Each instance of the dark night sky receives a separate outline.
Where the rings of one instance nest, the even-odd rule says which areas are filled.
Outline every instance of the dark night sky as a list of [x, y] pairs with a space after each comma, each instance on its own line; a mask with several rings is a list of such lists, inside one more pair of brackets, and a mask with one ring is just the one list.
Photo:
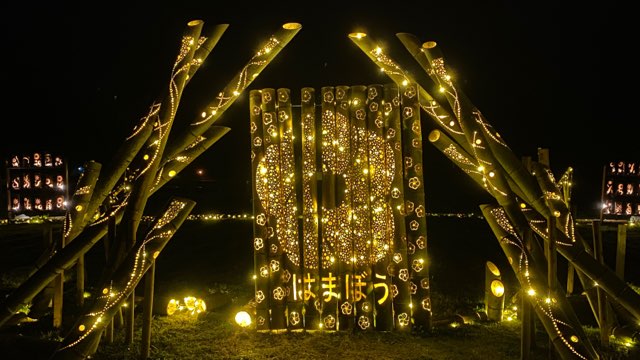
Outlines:
[[[91, 10], [50, 2], [43, 5], [16, 5], [1, 10], [2, 41], [5, 64], [3, 75], [3, 116], [0, 137], [0, 155], [6, 158], [13, 152], [44, 150], [65, 155], [76, 165], [91, 159], [105, 163], [151, 104], [162, 92], [184, 27], [189, 20], [200, 18], [208, 25], [228, 22], [230, 27], [185, 92], [174, 129], [192, 120], [212, 98], [242, 67], [264, 40], [285, 22], [295, 21], [304, 25], [300, 32], [248, 89], [287, 87], [295, 92], [304, 85], [312, 87], [383, 83], [390, 82], [346, 36], [351, 31], [364, 31], [383, 42], [389, 53], [414, 74], [419, 69], [394, 35], [399, 32], [411, 32], [423, 40], [437, 40], [464, 91], [509, 144], [517, 156], [535, 156], [537, 147], [550, 148], [552, 169], [558, 177], [569, 165], [575, 169], [575, 196], [579, 215], [594, 215], [600, 193], [602, 165], [613, 159], [640, 160], [638, 145], [640, 125], [635, 114], [633, 48], [631, 12], [615, 4], [579, 5], [574, 8], [537, 1], [527, 5], [514, 5], [506, 1], [484, 1], [470, 5], [463, 2], [398, 2], [396, 7], [367, 9], [326, 2], [295, 2], [292, 10], [275, 7], [283, 2], [264, 2], [259, 7], [243, 4], [235, 9], [216, 8], [217, 0], [204, 5], [192, 5], [186, 0], [166, 9], [91, 5]], [[217, 122], [233, 130], [186, 170], [205, 167], [207, 175], [237, 210], [250, 210], [249, 174], [248, 91]], [[484, 198], [480, 189], [425, 141], [426, 198], [431, 211], [475, 210]], [[435, 126], [424, 116], [425, 135]], [[190, 177], [183, 175], [185, 185]]]

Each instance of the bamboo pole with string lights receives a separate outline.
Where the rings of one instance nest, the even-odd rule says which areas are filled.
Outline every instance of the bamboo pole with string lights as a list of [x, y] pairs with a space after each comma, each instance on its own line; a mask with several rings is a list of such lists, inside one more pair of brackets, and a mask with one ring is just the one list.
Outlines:
[[187, 129], [178, 135], [168, 145], [163, 160], [165, 162], [172, 158], [191, 144], [216, 121], [217, 121], [224, 112], [294, 37], [298, 33], [302, 26], [297, 23], [286, 23], [277, 31], [268, 40], [254, 55], [247, 63], [227, 84], [216, 96], [216, 99], [211, 102], [202, 110], [200, 118], [196, 119], [189, 125]]
[[[469, 107], [462, 108], [460, 99], [456, 90], [442, 63], [438, 62], [439, 67], [435, 71], [448, 82], [449, 91], [441, 85], [440, 90], [448, 96], [452, 108], [463, 132], [468, 148], [472, 149], [471, 153], [481, 166], [482, 178], [490, 192], [504, 209], [516, 228], [516, 233], [523, 234], [528, 226], [517, 206], [511, 190], [506, 179], [503, 175], [504, 172], [491, 150], [486, 144], [489, 141], [501, 141], [497, 135], [486, 130], [488, 126], [478, 111], [470, 111]], [[374, 59], [386, 59], [387, 64], [391, 62], [380, 48], [376, 48], [371, 54], [375, 54]]]
[[540, 320], [549, 335], [550, 341], [562, 359], [599, 359], [598, 354], [593, 348], [581, 325], [573, 315], [566, 313], [571, 307], [562, 291], [557, 292], [557, 296], [549, 296], [550, 292], [546, 285], [546, 273], [543, 266], [535, 263], [521, 238], [517, 233], [503, 208], [493, 205], [481, 205], [481, 209], [484, 216], [499, 242], [500, 245], [508, 259], [511, 259], [510, 263], [524, 291], [522, 296], [527, 296]]
[[[595, 281], [616, 300], [638, 319], [640, 319], [640, 295], [634, 292], [631, 288], [618, 278], [609, 270], [602, 266], [597, 265], [581, 245], [568, 247], [561, 247], [558, 248], [564, 256], [578, 268], [584, 272], [591, 280]], [[501, 145], [490, 144], [485, 149], [495, 151], [504, 165], [509, 169], [508, 175], [514, 179], [518, 179], [520, 176], [525, 177], [520, 171], [514, 171], [516, 164], [508, 162], [511, 157], [502, 153], [510, 152], [507, 146]], [[475, 120], [477, 124], [482, 126], [482, 131], [477, 133], [481, 142], [483, 137], [492, 140], [488, 142], [502, 142], [498, 135], [484, 119], [480, 113], [471, 111], [471, 115]], [[447, 74], [442, 60], [442, 64], [438, 64], [439, 68], [432, 71], [445, 80], [440, 85], [447, 85], [443, 92], [451, 97], [456, 93], [451, 77], [447, 78]], [[520, 187], [523, 194], [528, 198], [533, 198], [532, 194], [539, 194], [540, 190], [535, 189], [536, 184], [528, 180], [515, 184]], [[535, 206], [537, 211], [542, 214], [548, 214], [549, 212], [544, 203], [543, 199], [531, 199], [531, 206]], [[386, 57], [381, 50], [366, 53], [375, 61], [381, 62], [380, 59], [385, 58], [387, 63], [394, 63]], [[374, 50], [373, 44], [370, 40], [366, 46], [362, 45], [360, 40], [358, 44], [364, 50]], [[568, 240], [563, 228], [560, 228], [559, 241]], [[510, 212], [510, 218], [518, 217], [513, 209], [505, 209]], [[425, 43], [424, 49], [428, 50], [433, 48], [435, 44]], [[502, 164], [496, 161], [493, 165], [497, 169], [501, 169]], [[395, 81], [402, 81], [402, 78], [394, 77], [389, 75]], [[486, 150], [484, 155], [490, 155], [492, 159], [495, 157]], [[438, 122], [441, 126], [443, 122]], [[423, 105], [422, 109], [426, 111]], [[469, 131], [466, 128], [465, 133]], [[508, 184], [514, 184], [512, 181]], [[486, 144], [487, 140], [482, 143]], [[516, 224], [519, 228], [521, 225]], [[360, 37], [363, 39], [367, 37]], [[506, 171], [499, 171], [502, 173]]]
[[[165, 246], [186, 219], [195, 205], [194, 201], [177, 197], [170, 200], [165, 208], [156, 219], [146, 236], [136, 243], [114, 274], [112, 278], [102, 284], [102, 294], [88, 307], [88, 311], [80, 316], [51, 358], [52, 360], [75, 359], [84, 359], [93, 354], [96, 350], [101, 334], [108, 322], [125, 302], [148, 270], [153, 264]], [[131, 302], [130, 307], [134, 307]]]

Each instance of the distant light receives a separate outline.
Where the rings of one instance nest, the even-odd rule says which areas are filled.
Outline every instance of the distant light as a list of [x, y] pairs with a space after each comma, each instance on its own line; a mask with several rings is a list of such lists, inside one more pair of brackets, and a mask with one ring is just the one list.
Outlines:
[[204, 170], [202, 169], [198, 169], [197, 172], [198, 175], [202, 175], [204, 174]]
[[84, 167], [80, 166], [76, 169], [80, 172], [84, 172]]
[[176, 175], [176, 171], [174, 170], [170, 170], [168, 174], [169, 177], [174, 177]]

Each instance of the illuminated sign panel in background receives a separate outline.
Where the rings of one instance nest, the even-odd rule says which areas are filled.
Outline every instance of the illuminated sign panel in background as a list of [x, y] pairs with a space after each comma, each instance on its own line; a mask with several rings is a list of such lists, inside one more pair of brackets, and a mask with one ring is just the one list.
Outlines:
[[62, 156], [39, 152], [11, 156], [6, 165], [7, 197], [9, 219], [19, 215], [34, 216], [40, 215], [63, 216], [67, 210], [68, 192], [68, 174], [66, 161]]
[[604, 182], [602, 198], [603, 200], [602, 213], [604, 218], [615, 219], [621, 219], [628, 218], [632, 216], [640, 216], [640, 168], [640, 161], [633, 162], [619, 161], [612, 161], [604, 168]]

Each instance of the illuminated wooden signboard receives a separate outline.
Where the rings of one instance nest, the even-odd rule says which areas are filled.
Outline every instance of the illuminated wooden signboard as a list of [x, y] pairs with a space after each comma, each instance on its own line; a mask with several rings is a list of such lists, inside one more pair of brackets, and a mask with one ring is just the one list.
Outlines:
[[29, 154], [13, 155], [7, 162], [6, 167], [8, 211], [9, 218], [14, 218], [19, 215], [34, 216], [41, 215], [62, 216], [66, 213], [68, 197], [68, 174], [66, 162], [61, 156], [42, 152], [34, 152]]
[[639, 170], [640, 162], [612, 161], [604, 168], [604, 184], [602, 198], [603, 199], [602, 212], [604, 218], [615, 219], [624, 219], [633, 216], [640, 216], [640, 168]]

